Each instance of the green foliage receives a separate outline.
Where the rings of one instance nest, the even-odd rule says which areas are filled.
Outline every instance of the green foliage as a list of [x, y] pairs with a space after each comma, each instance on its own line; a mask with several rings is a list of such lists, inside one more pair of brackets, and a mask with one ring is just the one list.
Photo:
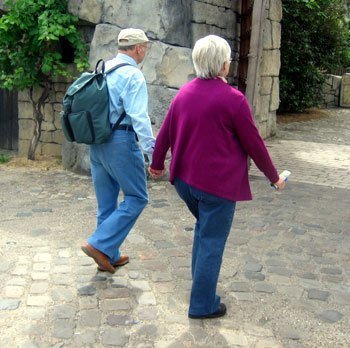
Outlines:
[[66, 65], [62, 59], [62, 55], [59, 49], [62, 38], [68, 41], [74, 48], [75, 55], [74, 61], [79, 71], [87, 67], [87, 57], [86, 48], [77, 29], [78, 18], [67, 12], [67, 1], [63, 0], [5, 0], [9, 12], [0, 17], [0, 87], [20, 90], [41, 85], [44, 81], [51, 82], [56, 76], [69, 76]]
[[5, 154], [0, 154], [0, 164], [3, 164], [8, 162], [12, 159], [11, 158], [9, 155]]
[[309, 107], [316, 106], [319, 102], [321, 86], [324, 80], [323, 74], [337, 68], [350, 67], [349, 25], [346, 15], [345, 0], [295, 0], [291, 1], [285, 0], [283, 4], [283, 10], [281, 51], [280, 94], [281, 101], [280, 112], [293, 111], [299, 112]]

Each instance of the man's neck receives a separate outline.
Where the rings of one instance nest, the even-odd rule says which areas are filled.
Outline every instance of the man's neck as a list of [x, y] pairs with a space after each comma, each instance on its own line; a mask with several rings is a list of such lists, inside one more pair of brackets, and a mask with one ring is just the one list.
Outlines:
[[138, 64], [141, 62], [138, 62], [137, 57], [137, 56], [136, 52], [132, 51], [130, 51], [118, 50], [118, 53], [126, 55], [130, 57], [134, 60], [136, 60], [134, 61]]

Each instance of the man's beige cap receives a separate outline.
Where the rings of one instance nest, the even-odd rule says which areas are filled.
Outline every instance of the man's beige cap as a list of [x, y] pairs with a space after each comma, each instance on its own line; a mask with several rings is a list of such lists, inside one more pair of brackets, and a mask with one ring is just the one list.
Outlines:
[[122, 47], [125, 46], [130, 46], [142, 43], [149, 42], [149, 41], [145, 33], [140, 29], [129, 28], [121, 30], [118, 36], [118, 46]]

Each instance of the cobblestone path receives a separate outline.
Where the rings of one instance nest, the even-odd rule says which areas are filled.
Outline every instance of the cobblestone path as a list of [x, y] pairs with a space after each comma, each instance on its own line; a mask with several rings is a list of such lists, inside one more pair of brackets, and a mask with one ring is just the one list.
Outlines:
[[61, 170], [42, 171], [0, 166], [0, 348], [69, 347], [124, 347], [128, 348], [237, 347], [261, 348], [350, 347], [350, 130], [350, 110], [334, 109], [330, 117], [319, 120], [279, 125], [279, 136], [266, 142], [279, 170], [289, 169], [292, 173], [287, 189], [281, 193], [275, 192], [253, 166], [251, 170], [251, 183], [255, 200], [238, 204], [233, 227], [226, 247], [218, 291], [228, 308], [228, 314], [223, 318], [205, 321], [188, 319], [187, 312], [190, 285], [190, 257], [194, 221], [169, 183], [149, 181], [150, 202], [128, 238], [122, 251], [130, 256], [131, 262], [113, 275], [97, 271], [94, 263], [80, 251], [80, 244], [94, 229], [96, 204], [90, 179]]

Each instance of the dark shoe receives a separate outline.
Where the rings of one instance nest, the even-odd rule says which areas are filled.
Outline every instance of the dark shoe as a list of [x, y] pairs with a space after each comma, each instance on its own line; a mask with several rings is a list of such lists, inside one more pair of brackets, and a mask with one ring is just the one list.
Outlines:
[[[126, 265], [128, 262], [129, 264], [129, 257], [126, 255], [122, 255], [117, 262], [112, 265], [115, 269], [116, 268]], [[106, 270], [104, 268], [98, 267], [98, 270], [102, 272], [105, 272]]]
[[192, 319], [209, 319], [221, 317], [225, 315], [227, 310], [225, 305], [224, 303], [220, 303], [219, 308], [217, 311], [211, 314], [205, 315], [194, 315], [188, 314], [188, 317]]
[[107, 256], [89, 244], [90, 243], [85, 242], [81, 247], [82, 251], [88, 256], [94, 259], [98, 266], [99, 267], [111, 273], [115, 273], [115, 268], [111, 265]]

